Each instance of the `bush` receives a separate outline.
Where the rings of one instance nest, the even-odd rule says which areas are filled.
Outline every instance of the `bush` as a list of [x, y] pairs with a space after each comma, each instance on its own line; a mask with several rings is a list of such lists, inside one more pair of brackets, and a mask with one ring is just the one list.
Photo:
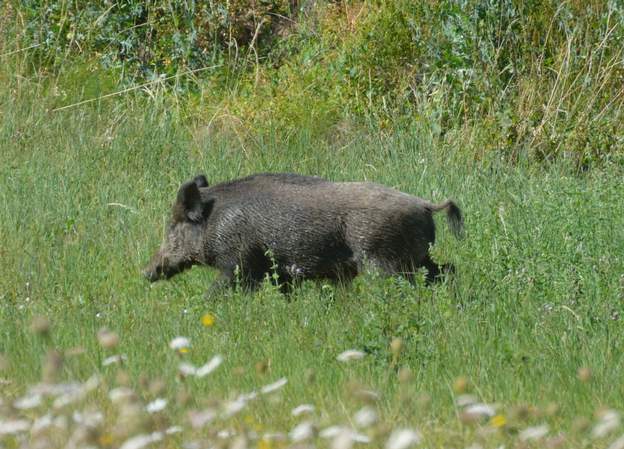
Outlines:
[[282, 129], [286, 136], [303, 127], [332, 141], [342, 124], [366, 121], [379, 129], [419, 122], [428, 124], [433, 134], [445, 139], [462, 139], [477, 157], [494, 150], [513, 160], [526, 156], [540, 161], [569, 156], [581, 166], [623, 151], [622, 119], [624, 72], [624, 7], [619, 1], [557, 2], [550, 0], [452, 0], [415, 2], [408, 0], [320, 1], [267, 0], [199, 1], [191, 2], [174, 0], [69, 2], [58, 0], [27, 0], [11, 3], [22, 23], [24, 44], [39, 44], [32, 59], [40, 66], [59, 68], [78, 57], [98, 62], [123, 82], [156, 79], [216, 64], [221, 68], [200, 75], [198, 85], [201, 96], [255, 130]]
[[132, 78], [139, 76], [149, 78], [159, 74], [169, 74], [230, 60], [235, 61], [246, 54], [250, 46], [261, 51], [273, 40], [274, 34], [292, 14], [290, 3], [286, 0], [236, 0], [225, 3], [216, 1], [142, 0], [75, 2], [39, 0], [25, 0], [16, 5], [26, 25], [25, 36], [29, 42], [42, 44], [37, 53], [37, 61], [43, 65], [54, 65], [64, 61], [68, 54], [77, 54], [97, 57], [105, 67], [119, 69]]

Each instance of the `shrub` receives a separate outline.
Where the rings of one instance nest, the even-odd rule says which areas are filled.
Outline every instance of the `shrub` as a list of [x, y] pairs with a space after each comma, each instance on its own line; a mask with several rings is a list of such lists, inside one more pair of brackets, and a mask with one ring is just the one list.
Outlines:
[[279, 129], [287, 136], [302, 128], [333, 140], [342, 124], [366, 121], [377, 129], [423, 122], [441, 139], [462, 139], [477, 157], [494, 150], [514, 161], [526, 154], [537, 161], [569, 156], [581, 166], [623, 151], [622, 121], [624, 70], [624, 7], [620, 2], [531, 0], [452, 0], [415, 2], [410, 0], [312, 1], [279, 0], [185, 1], [176, 0], [71, 2], [66, 0], [14, 0], [9, 4], [23, 25], [22, 36], [25, 45], [38, 45], [32, 58], [38, 66], [61, 68], [77, 57], [97, 62], [123, 82], [155, 79], [217, 64], [220, 68], [194, 78], [204, 99], [258, 131]]

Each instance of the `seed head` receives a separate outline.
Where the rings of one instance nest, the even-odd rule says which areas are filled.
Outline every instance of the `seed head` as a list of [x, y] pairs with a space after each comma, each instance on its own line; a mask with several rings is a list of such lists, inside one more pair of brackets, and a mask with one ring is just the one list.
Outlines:
[[572, 430], [575, 432], [582, 432], [580, 433], [587, 431], [591, 425], [591, 424], [590, 420], [585, 417], [579, 416], [574, 419], [572, 423]]
[[63, 357], [61, 353], [51, 348], [46, 354], [44, 363], [43, 368], [43, 379], [44, 383], [54, 383], [63, 364]]
[[453, 390], [458, 394], [462, 394], [466, 392], [468, 390], [469, 386], [469, 382], [467, 378], [463, 376], [461, 376], [456, 379], [455, 380], [453, 384]]
[[399, 356], [403, 346], [403, 342], [401, 338], [394, 338], [391, 343], [390, 346], [391, 351], [394, 359], [397, 359]]
[[31, 329], [33, 333], [40, 336], [45, 337], [49, 336], [51, 326], [50, 322], [48, 318], [40, 315], [34, 317], [31, 323]]
[[255, 366], [256, 373], [259, 375], [262, 375], [266, 373], [270, 366], [270, 360], [261, 360], [256, 363]]
[[584, 383], [586, 383], [590, 381], [592, 377], [592, 373], [590, 369], [587, 367], [581, 367], [577, 372], [577, 376], [580, 381]]
[[127, 387], [131, 385], [131, 380], [130, 376], [127, 371], [126, 371], [122, 369], [117, 371], [116, 377], [116, 381], [119, 386], [125, 386]]
[[398, 372], [398, 376], [399, 382], [404, 383], [410, 382], [413, 378], [413, 374], [410, 368], [408, 367], [401, 367]]
[[314, 383], [314, 382], [316, 378], [316, 374], [313, 368], [307, 368], [304, 373], [304, 381], [308, 384]]
[[150, 393], [154, 396], [158, 396], [162, 394], [165, 390], [166, 387], [166, 383], [162, 379], [158, 378], [151, 381], [148, 388]]
[[98, 342], [102, 348], [107, 349], [111, 349], [116, 347], [119, 342], [119, 338], [117, 334], [113, 332], [106, 328], [102, 328], [98, 331], [97, 336]]
[[[566, 436], [563, 434], [559, 434], [549, 438], [546, 442], [546, 447], [549, 449], [557, 449], [564, 446], [566, 442]], [[610, 449], [614, 449], [616, 448], [610, 447], [608, 448]]]

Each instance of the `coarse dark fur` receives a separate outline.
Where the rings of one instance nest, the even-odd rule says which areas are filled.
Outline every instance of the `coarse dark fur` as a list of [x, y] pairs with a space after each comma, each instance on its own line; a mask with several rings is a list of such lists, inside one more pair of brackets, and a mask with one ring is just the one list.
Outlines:
[[460, 210], [451, 200], [435, 205], [423, 199], [377, 184], [366, 182], [331, 182], [321, 178], [294, 174], [263, 173], [209, 187], [205, 176], [200, 175], [180, 186], [165, 240], [144, 271], [145, 276], [151, 281], [170, 277], [196, 264], [212, 266], [220, 271], [220, 277], [214, 289], [234, 285], [237, 272], [244, 288], [255, 288], [273, 268], [277, 272], [280, 284], [287, 288], [300, 279], [326, 279], [347, 282], [358, 274], [368, 262], [387, 274], [403, 274], [411, 279], [415, 270], [421, 267], [427, 268], [427, 279], [432, 282], [442, 271], [429, 257], [429, 247], [435, 242], [435, 229], [432, 213], [445, 209], [451, 230], [458, 236], [462, 233], [463, 222]]

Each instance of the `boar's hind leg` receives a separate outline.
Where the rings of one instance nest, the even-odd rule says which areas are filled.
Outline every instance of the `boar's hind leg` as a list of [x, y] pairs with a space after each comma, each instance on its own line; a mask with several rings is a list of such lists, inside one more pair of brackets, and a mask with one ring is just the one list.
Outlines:
[[424, 260], [422, 264], [427, 270], [426, 283], [430, 284], [441, 279], [443, 275], [455, 272], [455, 268], [452, 264], [448, 264], [438, 265], [427, 255]]

